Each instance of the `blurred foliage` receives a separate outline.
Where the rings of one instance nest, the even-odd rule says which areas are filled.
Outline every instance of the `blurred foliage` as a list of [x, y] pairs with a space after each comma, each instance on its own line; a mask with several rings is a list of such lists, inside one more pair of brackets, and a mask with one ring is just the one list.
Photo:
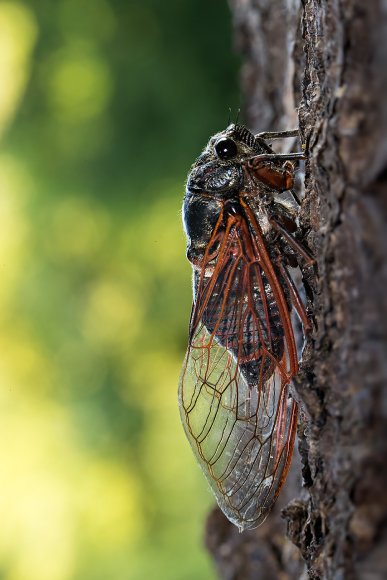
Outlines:
[[225, 2], [183, 1], [34, 0], [30, 2], [0, 2], [0, 129], [2, 144], [0, 155], [0, 401], [0, 578], [11, 580], [126, 579], [191, 580], [215, 578], [202, 544], [202, 523], [212, 500], [182, 432], [177, 407], [177, 383], [186, 344], [190, 304], [190, 268], [184, 257], [185, 244], [181, 226], [180, 207], [186, 172], [210, 134], [226, 126], [229, 106], [237, 107], [236, 59], [231, 54], [230, 18]]

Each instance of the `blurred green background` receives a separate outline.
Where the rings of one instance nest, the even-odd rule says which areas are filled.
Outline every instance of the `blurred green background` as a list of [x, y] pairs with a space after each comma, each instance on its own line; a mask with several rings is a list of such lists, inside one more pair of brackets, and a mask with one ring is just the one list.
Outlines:
[[190, 267], [186, 261], [180, 209], [187, 170], [211, 134], [227, 125], [228, 107], [238, 108], [237, 60], [232, 51], [230, 15], [226, 3], [201, 0], [136, 1], [78, 0], [0, 2], [0, 383], [0, 578], [9, 580], [212, 579], [216, 575], [202, 544], [203, 520], [213, 501], [184, 436], [177, 409], [177, 383], [186, 344], [191, 295]]

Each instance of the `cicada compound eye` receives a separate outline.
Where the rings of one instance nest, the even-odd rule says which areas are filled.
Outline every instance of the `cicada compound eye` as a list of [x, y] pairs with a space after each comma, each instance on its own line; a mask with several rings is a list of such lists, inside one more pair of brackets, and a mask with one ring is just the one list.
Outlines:
[[215, 151], [219, 159], [223, 160], [227, 160], [232, 158], [236, 156], [238, 151], [236, 143], [230, 138], [225, 138], [225, 137], [218, 140], [215, 145]]

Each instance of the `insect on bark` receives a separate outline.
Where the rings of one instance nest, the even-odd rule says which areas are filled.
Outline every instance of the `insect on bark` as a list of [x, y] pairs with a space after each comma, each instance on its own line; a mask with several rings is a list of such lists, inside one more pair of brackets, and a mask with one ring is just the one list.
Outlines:
[[271, 139], [297, 136], [297, 131], [254, 135], [243, 126], [234, 124], [212, 137], [189, 172], [183, 206], [183, 219], [187, 240], [187, 256], [193, 267], [193, 303], [190, 322], [188, 347], [179, 383], [179, 403], [182, 422], [190, 444], [224, 514], [242, 530], [257, 527], [265, 520], [279, 493], [289, 469], [296, 432], [298, 409], [290, 394], [290, 382], [297, 373], [302, 349], [298, 334], [305, 336], [310, 327], [303, 290], [290, 272], [301, 272], [314, 261], [298, 240], [299, 230], [297, 223], [299, 200], [293, 191], [294, 167], [291, 160], [303, 159], [303, 153], [276, 154], [266, 141]]

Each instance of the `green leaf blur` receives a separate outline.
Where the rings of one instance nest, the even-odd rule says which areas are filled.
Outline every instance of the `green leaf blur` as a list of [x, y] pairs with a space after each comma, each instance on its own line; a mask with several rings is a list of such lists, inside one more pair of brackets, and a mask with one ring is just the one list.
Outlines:
[[27, 2], [3, 1], [0, 5], [0, 270], [0, 400], [0, 578], [8, 580], [143, 580], [204, 580], [216, 577], [201, 540], [204, 516], [213, 502], [184, 436], [177, 409], [177, 383], [186, 344], [191, 295], [190, 268], [186, 262], [180, 212], [186, 172], [210, 134], [226, 126], [229, 106], [238, 108], [236, 60], [232, 55], [230, 20], [226, 2], [184, 1], [31, 0]]

